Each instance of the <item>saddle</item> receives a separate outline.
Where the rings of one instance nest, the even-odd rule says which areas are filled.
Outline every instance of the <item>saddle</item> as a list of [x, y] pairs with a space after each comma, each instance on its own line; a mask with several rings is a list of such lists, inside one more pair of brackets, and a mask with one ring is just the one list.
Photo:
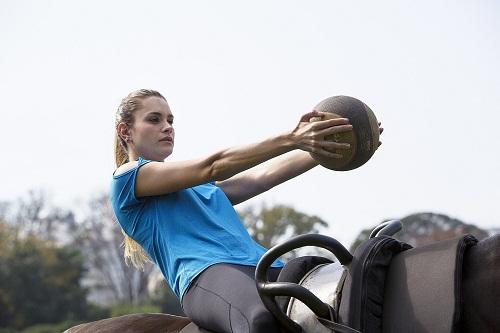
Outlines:
[[[338, 242], [324, 246], [320, 245], [331, 241], [323, 238], [317, 241], [319, 235], [303, 235], [290, 240], [288, 244], [282, 244], [270, 250], [272, 255], [264, 260], [271, 260], [274, 255], [300, 247], [307, 243], [316, 242], [318, 246], [331, 250], [339, 260], [333, 263], [323, 263], [314, 267], [300, 278], [297, 287], [305, 289], [307, 292], [289, 285], [285, 286], [287, 282], [279, 279], [277, 283], [262, 281], [258, 267], [256, 273], [258, 288], [264, 303], [288, 331], [297, 333], [301, 332], [380, 333], [407, 332], [422, 333], [426, 332], [447, 333], [458, 332], [462, 299], [461, 290], [463, 256], [467, 248], [476, 244], [477, 239], [469, 235], [421, 247], [414, 248], [387, 235], [373, 235], [351, 255], [345, 248], [340, 249]], [[283, 294], [295, 296], [283, 303]], [[273, 305], [269, 296], [279, 296]]]
[[402, 252], [393, 259], [387, 274], [382, 317], [382, 324], [383, 332], [440, 332], [459, 332], [459, 327], [461, 316], [461, 305], [463, 301], [462, 291], [462, 278], [464, 254], [469, 247], [477, 244], [478, 240], [471, 235], [461, 237]]

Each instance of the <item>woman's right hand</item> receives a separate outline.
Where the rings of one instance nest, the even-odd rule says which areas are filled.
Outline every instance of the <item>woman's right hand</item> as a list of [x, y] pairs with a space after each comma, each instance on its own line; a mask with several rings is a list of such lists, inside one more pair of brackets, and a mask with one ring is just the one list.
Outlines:
[[317, 111], [313, 111], [307, 113], [302, 116], [297, 126], [292, 132], [292, 137], [298, 149], [312, 153], [318, 154], [332, 158], [342, 158], [342, 154], [331, 152], [340, 149], [349, 149], [350, 147], [349, 143], [344, 143], [327, 140], [324, 138], [329, 135], [352, 131], [352, 126], [347, 118], [338, 118], [323, 120], [316, 120], [317, 118], [324, 119], [325, 113]]

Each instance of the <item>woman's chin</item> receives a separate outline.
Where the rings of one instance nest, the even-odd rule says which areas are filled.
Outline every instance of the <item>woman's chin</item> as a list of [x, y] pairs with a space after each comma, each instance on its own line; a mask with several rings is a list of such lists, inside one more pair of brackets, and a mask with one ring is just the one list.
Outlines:
[[173, 149], [171, 149], [165, 152], [164, 150], [161, 154], [158, 155], [159, 158], [159, 161], [163, 161], [171, 155], [173, 151]]

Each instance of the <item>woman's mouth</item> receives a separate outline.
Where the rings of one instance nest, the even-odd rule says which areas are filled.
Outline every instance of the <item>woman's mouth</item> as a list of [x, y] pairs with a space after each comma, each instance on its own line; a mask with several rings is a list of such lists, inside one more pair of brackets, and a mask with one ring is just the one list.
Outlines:
[[159, 140], [161, 142], [168, 142], [173, 143], [173, 138], [171, 137], [166, 137]]

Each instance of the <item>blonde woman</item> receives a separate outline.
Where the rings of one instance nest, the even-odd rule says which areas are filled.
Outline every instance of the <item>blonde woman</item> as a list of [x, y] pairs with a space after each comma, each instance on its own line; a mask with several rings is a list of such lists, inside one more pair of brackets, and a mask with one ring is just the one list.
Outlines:
[[[165, 160], [173, 151], [175, 141], [174, 116], [165, 98], [158, 92], [151, 90], [137, 90], [122, 100], [116, 115], [116, 158], [117, 168], [113, 175], [111, 187], [111, 202], [118, 221], [125, 235], [125, 258], [140, 267], [148, 259], [157, 264], [172, 289], [179, 298], [187, 316], [199, 326], [218, 332], [280, 332], [279, 327], [258, 296], [254, 280], [255, 266], [266, 250], [252, 239], [242, 224], [233, 206], [268, 190], [317, 166], [308, 152], [313, 152], [334, 158], [342, 157], [331, 149], [347, 149], [349, 144], [324, 141], [323, 136], [353, 130], [345, 118], [309, 122], [310, 117], [322, 117], [320, 112], [305, 113], [293, 130], [252, 144], [220, 150], [195, 160], [170, 162]], [[279, 260], [271, 266], [271, 279], [275, 279], [283, 264]], [[206, 136], [221, 129], [214, 124], [206, 124]]]

